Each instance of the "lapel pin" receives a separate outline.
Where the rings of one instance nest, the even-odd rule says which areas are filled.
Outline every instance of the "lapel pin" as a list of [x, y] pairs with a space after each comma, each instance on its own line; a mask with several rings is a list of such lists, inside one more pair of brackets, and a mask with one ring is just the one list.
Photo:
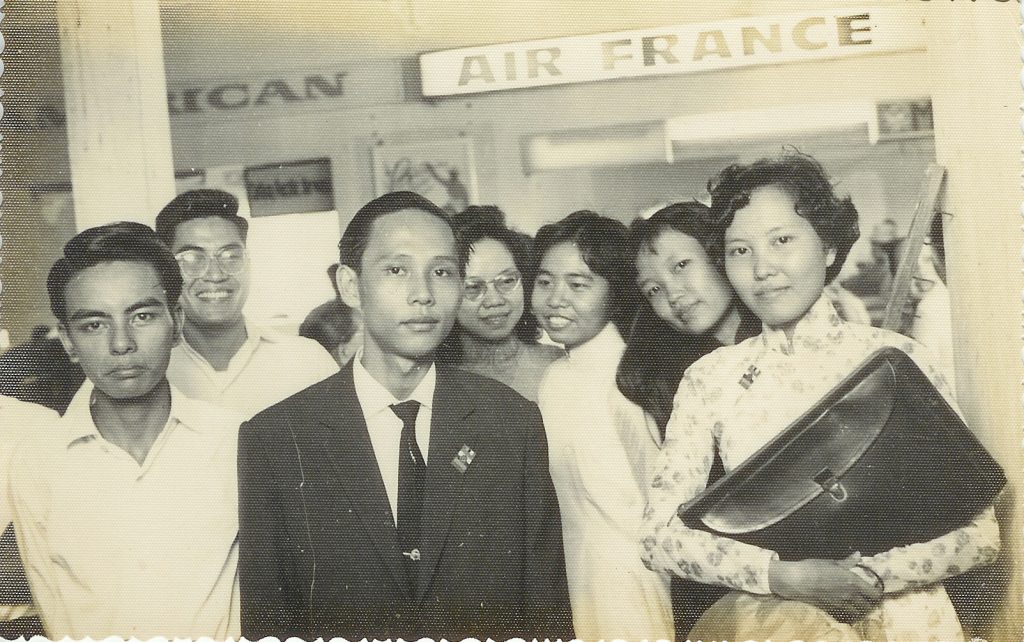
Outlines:
[[471, 449], [468, 445], [463, 445], [455, 457], [451, 462], [452, 466], [461, 473], [465, 473], [475, 457], [475, 451]]
[[760, 373], [759, 369], [752, 364], [742, 376], [739, 383], [744, 389], [749, 389], [754, 382], [754, 380]]

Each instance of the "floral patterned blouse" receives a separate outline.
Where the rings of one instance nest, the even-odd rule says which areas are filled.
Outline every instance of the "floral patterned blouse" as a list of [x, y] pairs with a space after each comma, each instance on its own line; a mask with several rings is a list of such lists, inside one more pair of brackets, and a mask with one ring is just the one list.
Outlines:
[[[786, 428], [880, 347], [892, 346], [908, 354], [953, 406], [946, 377], [930, 364], [922, 346], [907, 337], [881, 329], [842, 321], [829, 301], [822, 296], [797, 325], [791, 342], [783, 331], [765, 328], [763, 334], [707, 355], [688, 369], [680, 384], [662, 451], [655, 465], [642, 532], [644, 561], [649, 568], [754, 594], [770, 594], [767, 570], [775, 552], [687, 527], [674, 515], [679, 506], [704, 491], [716, 448], [727, 471], [731, 471]], [[882, 578], [886, 595], [881, 604], [868, 615], [890, 640], [962, 639], [962, 628], [940, 581], [993, 561], [999, 549], [999, 529], [991, 506], [966, 526], [928, 542], [909, 545], [863, 559], [862, 563]]]

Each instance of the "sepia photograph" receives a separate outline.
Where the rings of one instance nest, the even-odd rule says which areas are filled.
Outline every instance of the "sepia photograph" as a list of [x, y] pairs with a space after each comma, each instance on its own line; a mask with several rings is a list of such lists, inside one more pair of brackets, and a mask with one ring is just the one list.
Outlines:
[[649, 642], [1016, 642], [1024, 638], [1024, 432], [1021, 5], [1017, 0], [648, 0], [292, 0], [9, 0], [0, 14], [0, 639], [235, 639]]

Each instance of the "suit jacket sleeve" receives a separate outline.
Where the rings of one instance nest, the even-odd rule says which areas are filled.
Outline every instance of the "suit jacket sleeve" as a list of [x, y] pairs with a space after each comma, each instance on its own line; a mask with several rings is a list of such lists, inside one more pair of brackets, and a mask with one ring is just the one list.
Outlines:
[[528, 430], [524, 431], [527, 441], [524, 471], [525, 505], [532, 508], [525, 511], [527, 556], [523, 597], [524, 624], [529, 635], [543, 638], [571, 640], [575, 637], [572, 631], [572, 616], [567, 585], [560, 513], [556, 495], [549, 471], [547, 440], [539, 410], [531, 403], [528, 418]]
[[267, 427], [248, 422], [240, 428], [238, 461], [239, 505], [239, 574], [242, 635], [251, 641], [272, 635], [282, 640], [292, 636], [305, 637], [305, 600], [297, 581], [298, 545], [289, 534], [283, 482], [284, 471], [274, 469], [282, 465], [281, 452], [295, 452], [290, 443], [288, 451], [263, 439]]

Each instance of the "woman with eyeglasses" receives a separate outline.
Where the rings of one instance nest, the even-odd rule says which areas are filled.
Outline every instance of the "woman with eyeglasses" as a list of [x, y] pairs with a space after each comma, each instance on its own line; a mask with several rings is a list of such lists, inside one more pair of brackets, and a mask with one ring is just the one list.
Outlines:
[[616, 370], [625, 346], [619, 328], [632, 310], [634, 300], [625, 245], [626, 229], [622, 223], [586, 210], [539, 229], [535, 247], [539, 262], [532, 300], [539, 322], [551, 339], [564, 345], [568, 354], [551, 365], [543, 380], [538, 401], [547, 433], [551, 475], [559, 501], [567, 575], [575, 635], [582, 640], [617, 639], [672, 640], [674, 633], [667, 577], [647, 570], [640, 561], [639, 527], [646, 500], [646, 481], [660, 442], [656, 426], [615, 387]]
[[538, 344], [539, 333], [536, 320], [529, 308], [534, 272], [528, 237], [507, 227], [501, 210], [493, 206], [471, 206], [455, 217], [459, 258], [464, 270], [464, 290], [456, 326], [438, 349], [437, 360], [504, 383], [531, 401], [536, 401], [539, 383], [549, 364], [563, 353], [554, 346]]

